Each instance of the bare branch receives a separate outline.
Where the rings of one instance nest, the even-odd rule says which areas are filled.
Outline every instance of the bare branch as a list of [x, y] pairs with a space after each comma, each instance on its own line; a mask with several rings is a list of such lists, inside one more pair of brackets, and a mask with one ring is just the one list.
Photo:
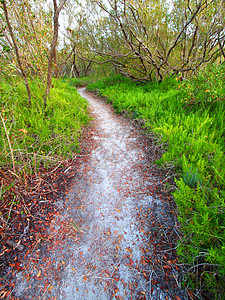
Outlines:
[[21, 60], [19, 53], [19, 51], [16, 40], [9, 18], [8, 11], [7, 7], [6, 2], [5, 0], [2, 0], [3, 8], [7, 25], [10, 33], [11, 38], [13, 43], [14, 49], [16, 56], [18, 64], [24, 79], [27, 92], [28, 96], [29, 103], [31, 103], [31, 94], [29, 85], [28, 81], [27, 76], [23, 68]]

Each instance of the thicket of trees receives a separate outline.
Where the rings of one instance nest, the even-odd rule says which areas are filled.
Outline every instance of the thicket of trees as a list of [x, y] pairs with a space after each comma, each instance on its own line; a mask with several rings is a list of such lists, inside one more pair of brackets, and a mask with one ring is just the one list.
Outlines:
[[16, 70], [18, 74], [23, 77], [26, 86], [29, 103], [31, 100], [31, 93], [28, 78], [39, 78], [43, 85], [46, 85], [45, 92], [43, 98], [46, 103], [46, 99], [49, 95], [52, 77], [53, 67], [53, 61], [57, 67], [57, 57], [56, 50], [58, 38], [59, 18], [59, 14], [64, 5], [67, 0], [61, 0], [58, 5], [56, 0], [53, 0], [53, 7], [48, 7], [45, 5], [45, 1], [39, 1], [38, 6], [35, 0], [29, 1], [20, 0], [18, 1], [9, 1], [1, 0], [1, 11], [0, 15], [1, 21], [0, 26], [1, 42], [1, 61], [0, 59], [1, 72], [3, 75], [8, 73], [8, 68]]
[[[86, 17], [83, 28], [88, 36], [91, 52], [95, 54], [95, 61], [102, 62], [110, 62], [120, 72], [126, 75], [139, 80], [161, 80], [167, 74], [181, 73], [184, 77], [189, 73], [196, 73], [199, 68], [205, 63], [218, 60], [220, 62], [224, 60], [224, 1], [143, 1], [94, 1], [94, 8], [100, 17], [96, 19], [92, 19], [90, 15]], [[78, 47], [77, 56], [88, 59]]]
[[[16, 70], [24, 78], [29, 100], [30, 96], [28, 78], [38, 76], [45, 87], [45, 99], [49, 94], [52, 74], [78, 77], [88, 75], [95, 70], [114, 70], [137, 80], [162, 80], [166, 75], [177, 74], [184, 76], [195, 73], [203, 66], [210, 62], [223, 62], [225, 57], [225, 4], [223, 0], [187, 0], [183, 1], [177, 0], [172, 1], [150, 0], [145, 1], [133, 0], [92, 0], [80, 1], [66, 0], [47, 2], [43, 0], [37, 4], [35, 0], [1, 0], [0, 21], [0, 50], [1, 74], [4, 74], [4, 66]], [[62, 16], [59, 24], [59, 16], [60, 12]], [[60, 40], [58, 37], [60, 30]]]

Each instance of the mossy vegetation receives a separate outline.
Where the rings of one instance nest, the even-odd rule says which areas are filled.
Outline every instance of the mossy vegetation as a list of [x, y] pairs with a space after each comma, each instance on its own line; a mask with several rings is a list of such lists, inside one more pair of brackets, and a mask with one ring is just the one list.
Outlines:
[[224, 154], [225, 148], [225, 80], [224, 75], [225, 65], [217, 66], [213, 65], [200, 72], [199, 75], [189, 80], [183, 80], [180, 76], [168, 78], [161, 82], [154, 82], [143, 84], [133, 82], [119, 75], [112, 76], [88, 85], [88, 89], [96, 92], [110, 102], [118, 113], [128, 111], [131, 117], [145, 120], [145, 127], [153, 132], [165, 146], [166, 150], [160, 160], [155, 163], [162, 165], [173, 164], [177, 173], [176, 182], [177, 188], [174, 194], [179, 213], [179, 219], [183, 233], [182, 240], [178, 246], [178, 253], [183, 263], [187, 266], [188, 274], [188, 287], [200, 297], [211, 297], [210, 299], [223, 299], [225, 295], [225, 202], [225, 158]]

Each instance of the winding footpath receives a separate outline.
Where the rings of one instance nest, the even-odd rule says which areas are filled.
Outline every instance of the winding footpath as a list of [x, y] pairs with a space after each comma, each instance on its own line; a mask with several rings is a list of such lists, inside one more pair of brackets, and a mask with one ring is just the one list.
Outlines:
[[[59, 199], [56, 203], [59, 210], [49, 230], [49, 238], [28, 257], [23, 271], [17, 274], [17, 282], [14, 290], [15, 296], [19, 299], [108, 299], [187, 299], [179, 286], [179, 269], [173, 243], [176, 239], [176, 219], [171, 196], [164, 191], [156, 189], [162, 179], [158, 169], [151, 163], [153, 159], [148, 139], [143, 136], [129, 121], [115, 114], [110, 106], [96, 96], [88, 92], [83, 88], [79, 88], [80, 95], [88, 100], [93, 118], [92, 125], [89, 129], [88, 152], [78, 156], [81, 162], [76, 172], [73, 187], [63, 199]], [[68, 168], [65, 172], [71, 172]]]

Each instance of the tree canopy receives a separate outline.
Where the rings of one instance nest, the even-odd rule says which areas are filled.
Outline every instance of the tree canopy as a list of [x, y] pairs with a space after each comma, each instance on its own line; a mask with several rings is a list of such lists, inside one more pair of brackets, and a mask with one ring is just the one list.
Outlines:
[[223, 0], [187, 0], [183, 1], [177, 0], [172, 1], [150, 0], [143, 1], [137, 0], [89, 0], [83, 1], [65, 0], [48, 2], [31, 0], [1, 0], [0, 26], [1, 64], [1, 75], [7, 67], [17, 72], [24, 78], [29, 98], [28, 77], [38, 77], [45, 88], [45, 99], [49, 95], [52, 73], [56, 76], [63, 75], [78, 77], [87, 75], [94, 71], [108, 72], [113, 70], [140, 81], [162, 80], [166, 75], [179, 74], [185, 77], [195, 73], [206, 64], [213, 61], [219, 64], [224, 62], [225, 54], [225, 4]]

